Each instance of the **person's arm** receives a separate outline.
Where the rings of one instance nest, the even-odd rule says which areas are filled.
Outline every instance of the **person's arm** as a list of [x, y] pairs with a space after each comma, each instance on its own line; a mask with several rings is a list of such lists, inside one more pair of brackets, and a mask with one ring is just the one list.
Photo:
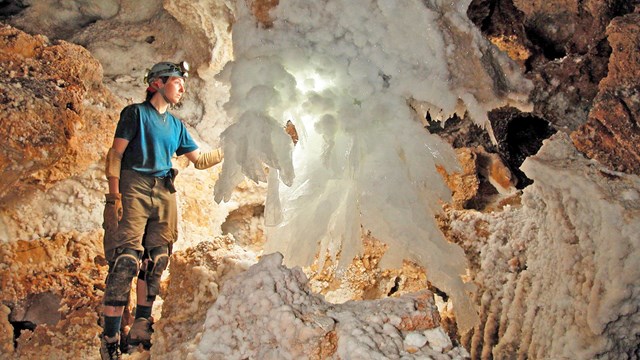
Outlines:
[[223, 160], [223, 153], [221, 148], [215, 148], [217, 149], [207, 152], [201, 152], [197, 149], [188, 153], [184, 154], [190, 161], [194, 163], [195, 167], [200, 170], [209, 168], [219, 163]]
[[113, 235], [114, 229], [117, 229], [118, 223], [123, 217], [122, 197], [119, 191], [119, 185], [122, 157], [125, 150], [128, 145], [129, 141], [122, 138], [114, 138], [114, 142], [107, 154], [105, 167], [105, 171], [108, 181], [109, 192], [105, 196], [104, 222], [105, 234], [109, 234]]
[[129, 141], [125, 139], [121, 138], [114, 138], [113, 144], [109, 151], [107, 155], [106, 172], [108, 182], [109, 194], [119, 194], [119, 183], [121, 167], [121, 162], [122, 156], [128, 145]]

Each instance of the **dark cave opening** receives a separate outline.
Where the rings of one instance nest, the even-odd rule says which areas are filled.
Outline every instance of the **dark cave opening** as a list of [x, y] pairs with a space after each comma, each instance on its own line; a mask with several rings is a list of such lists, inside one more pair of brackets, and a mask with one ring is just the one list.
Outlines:
[[543, 140], [548, 138], [557, 132], [546, 119], [527, 113], [523, 113], [516, 109], [512, 108], [502, 108], [494, 110], [489, 113], [489, 117], [498, 143], [498, 153], [504, 160], [517, 179], [516, 188], [522, 189], [531, 184], [532, 180], [527, 177], [519, 168], [527, 157], [531, 156], [536, 154], [542, 145]]
[[512, 0], [493, 0], [489, 1], [481, 0], [472, 0], [467, 10], [467, 15], [472, 22], [478, 26], [482, 33], [488, 36], [515, 35], [519, 37], [523, 30], [522, 24], [525, 16], [514, 4]]
[[542, 32], [535, 28], [531, 27], [525, 27], [525, 31], [528, 39], [531, 43], [538, 47], [543, 54], [546, 59], [551, 60], [559, 59], [565, 57], [567, 54], [565, 50], [561, 45], [554, 42], [547, 38]]
[[10, 321], [10, 325], [11, 324], [13, 328], [13, 332], [14, 348], [17, 348], [17, 341], [21, 334], [23, 330], [27, 330], [34, 331], [38, 325], [30, 321]]
[[468, 118], [466, 113], [464, 118], [454, 115], [444, 121], [433, 120], [429, 112], [426, 113], [426, 124], [425, 128], [432, 134], [436, 134], [452, 145], [455, 148], [482, 146], [489, 151], [496, 151], [495, 147], [492, 143], [487, 131], [474, 124], [472, 120]]
[[391, 296], [399, 290], [401, 279], [400, 277], [395, 277], [393, 286], [389, 291], [387, 294], [387, 296]]
[[509, 157], [508, 162], [518, 178], [517, 188], [521, 189], [532, 183], [519, 168], [527, 157], [536, 154], [542, 145], [542, 141], [546, 139], [556, 132], [550, 127], [548, 122], [540, 118], [534, 117], [518, 117], [509, 124], [507, 140], [506, 144]]
[[38, 325], [44, 324], [54, 326], [61, 320], [61, 314], [59, 310], [62, 300], [60, 295], [50, 292], [43, 292], [45, 293], [28, 294], [26, 298], [15, 303], [6, 304], [11, 310], [8, 317], [9, 322], [13, 327], [13, 333], [14, 347], [17, 347], [17, 341], [23, 331], [27, 330], [34, 331]]

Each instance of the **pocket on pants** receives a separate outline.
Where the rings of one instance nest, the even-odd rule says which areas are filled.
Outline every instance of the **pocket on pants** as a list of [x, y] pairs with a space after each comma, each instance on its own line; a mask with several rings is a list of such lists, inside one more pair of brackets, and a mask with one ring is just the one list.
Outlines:
[[113, 248], [116, 244], [116, 236], [118, 228], [118, 218], [116, 213], [114, 204], [106, 204], [104, 210], [103, 223], [102, 225], [105, 232], [104, 235], [104, 248], [107, 249]]

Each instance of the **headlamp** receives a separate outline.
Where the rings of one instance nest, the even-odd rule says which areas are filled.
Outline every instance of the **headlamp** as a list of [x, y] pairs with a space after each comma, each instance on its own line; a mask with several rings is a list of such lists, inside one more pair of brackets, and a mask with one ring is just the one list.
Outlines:
[[144, 82], [149, 84], [158, 78], [165, 77], [174, 76], [178, 77], [187, 78], [188, 76], [189, 65], [186, 61], [182, 61], [179, 63], [163, 62], [156, 64], [150, 69], [148, 69], [146, 73], [144, 78]]
[[188, 77], [188, 72], [190, 68], [189, 63], [185, 61], [181, 61], [178, 65], [182, 71], [184, 75], [184, 77]]

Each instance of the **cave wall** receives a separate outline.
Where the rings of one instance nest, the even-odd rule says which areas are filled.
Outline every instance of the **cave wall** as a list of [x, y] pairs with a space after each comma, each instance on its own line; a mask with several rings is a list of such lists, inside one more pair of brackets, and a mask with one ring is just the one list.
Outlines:
[[637, 13], [640, 2], [636, 0], [590, 1], [520, 1], [503, 0], [491, 1], [475, 0], [470, 4], [468, 15], [495, 44], [520, 62], [527, 77], [535, 83], [530, 97], [533, 107], [532, 115], [548, 121], [555, 129], [571, 133], [576, 147], [590, 158], [594, 158], [612, 169], [638, 175], [638, 163], [637, 146], [632, 145], [638, 134], [638, 120], [635, 96], [638, 92], [637, 25]]
[[[70, 1], [57, 0], [24, 4], [21, 11], [9, 17], [4, 17], [4, 21], [32, 35], [41, 34], [52, 40], [63, 40], [77, 44], [88, 50], [102, 66], [103, 82], [118, 97], [128, 103], [143, 100], [146, 87], [143, 80], [146, 72], [152, 65], [160, 61], [189, 61], [191, 68], [188, 91], [179, 112], [181, 119], [195, 128], [204, 141], [217, 145], [217, 135], [228, 125], [228, 120], [221, 107], [228, 90], [213, 77], [232, 56], [229, 32], [233, 17], [233, 1], [211, 1], [195, 2], [183, 0], [159, 1], [152, 0], [136, 1], [109, 0], [105, 1]], [[206, 124], [201, 119], [207, 118]]]
[[97, 230], [83, 233], [76, 232], [66, 233], [31, 241], [17, 241], [0, 246], [0, 285], [3, 289], [0, 293], [1, 310], [0, 327], [4, 330], [0, 339], [0, 359], [41, 359], [46, 358], [69, 359], [94, 358], [99, 346], [99, 335], [102, 330], [99, 324], [99, 314], [104, 286], [104, 278], [107, 273], [107, 263], [101, 250], [102, 232]]
[[635, 334], [640, 330], [635, 322], [638, 317], [637, 305], [640, 289], [637, 279], [639, 269], [636, 255], [640, 249], [637, 233], [640, 229], [637, 218], [640, 214], [639, 177], [611, 173], [601, 165], [595, 164], [577, 152], [566, 133], [558, 133], [545, 143], [538, 154], [527, 159], [522, 166], [525, 173], [534, 180], [522, 193], [522, 206], [509, 206], [495, 212], [450, 211], [446, 228], [450, 238], [463, 246], [468, 254], [478, 287], [476, 298], [480, 306], [482, 322], [465, 340], [473, 358], [491, 359], [533, 358], [538, 359], [575, 358], [586, 359], [609, 358], [635, 358], [638, 344]]
[[94, 150], [105, 148], [111, 139], [109, 133], [114, 131], [118, 113], [116, 109], [123, 103], [102, 85], [102, 66], [88, 51], [80, 46], [64, 41], [52, 43], [42, 36], [31, 37], [19, 30], [3, 24], [0, 37], [0, 63], [4, 74], [1, 85], [2, 97], [0, 110], [3, 115], [2, 137], [3, 145], [0, 156], [0, 170], [4, 179], [0, 188], [0, 198], [4, 204], [37, 189], [48, 189], [57, 181], [76, 175], [103, 156], [102, 152]]
[[640, 175], [640, 147], [639, 116], [640, 112], [638, 98], [640, 91], [640, 56], [638, 50], [640, 46], [640, 13], [633, 13], [614, 19], [607, 28], [608, 40], [613, 50], [609, 62], [607, 75], [599, 84], [599, 91], [594, 101], [586, 123], [572, 133], [572, 138], [577, 148], [589, 157], [607, 165], [613, 170]]
[[[507, 1], [473, 1], [472, 6], [476, 22], [498, 47], [516, 47], [512, 52], [536, 87], [530, 96], [535, 108], [530, 115], [510, 111], [494, 112], [494, 120], [512, 126], [510, 119], [526, 116], [535, 121], [547, 121], [551, 128], [560, 132], [544, 154], [519, 160], [517, 172], [523, 171], [533, 178], [522, 197], [523, 207], [517, 210], [510, 208], [494, 215], [510, 217], [499, 221], [487, 215], [468, 213], [464, 215], [452, 213], [452, 228], [462, 227], [450, 234], [455, 239], [459, 233], [467, 233], [459, 239], [478, 267], [476, 281], [482, 283], [480, 294], [482, 324], [467, 340], [473, 358], [638, 358], [638, 344], [633, 339], [638, 330], [632, 323], [638, 312], [627, 307], [637, 301], [638, 284], [633, 273], [638, 264], [629, 257], [639, 249], [634, 220], [638, 213], [637, 179], [638, 171], [638, 103], [640, 63], [637, 59], [639, 7], [637, 1], [582, 2], [566, 1], [541, 2]], [[561, 186], [563, 178], [535, 173], [548, 166], [559, 172], [584, 173], [568, 187]], [[507, 127], [494, 126], [498, 137], [507, 140]], [[507, 161], [516, 154], [497, 149]], [[598, 193], [597, 199], [606, 199], [603, 204], [587, 199]], [[544, 214], [526, 214], [524, 223], [520, 211]], [[501, 146], [519, 145], [504, 141]], [[589, 188], [579, 191], [580, 187], [588, 184]], [[613, 216], [620, 208], [626, 210]], [[618, 279], [626, 284], [615, 284]]]
[[[168, 1], [36, 2], [28, 7], [21, 0], [2, 4], [0, 64], [4, 75], [0, 83], [0, 108], [3, 118], [0, 172], [5, 180], [0, 185], [0, 235], [4, 243], [0, 280], [29, 279], [11, 286], [24, 292], [3, 292], [2, 327], [6, 329], [28, 297], [24, 284], [39, 282], [52, 285], [54, 298], [66, 304], [73, 296], [62, 291], [67, 281], [89, 264], [104, 272], [98, 256], [102, 193], [106, 187], [101, 166], [121, 106], [142, 97], [144, 68], [160, 59], [190, 59], [195, 69], [186, 103], [178, 110], [205, 146], [217, 144], [217, 136], [229, 122], [222, 108], [229, 91], [214, 78], [232, 55], [228, 29], [233, 23], [233, 1], [198, 2]], [[514, 223], [533, 225], [558, 223], [570, 235], [590, 228], [570, 217], [572, 206], [580, 202], [580, 194], [569, 196], [570, 189], [558, 189], [532, 170], [533, 185], [515, 209], [496, 214], [465, 210], [477, 192], [478, 173], [458, 189], [471, 191], [448, 216], [443, 227], [451, 240], [464, 245], [480, 290], [477, 302], [484, 322], [462, 340], [474, 358], [547, 358], [551, 354], [564, 357], [569, 349], [595, 358], [638, 357], [637, 323], [637, 310], [627, 303], [637, 298], [637, 276], [622, 284], [632, 290], [616, 299], [607, 298], [606, 309], [599, 308], [598, 295], [616, 295], [603, 289], [605, 278], [595, 258], [606, 246], [607, 234], [561, 237], [566, 245], [558, 245], [548, 231], [519, 234], [512, 229]], [[637, 176], [640, 170], [638, 147], [640, 106], [639, 1], [520, 1], [472, 1], [469, 14], [486, 36], [521, 65], [523, 73], [535, 83], [531, 99], [533, 110], [518, 117], [542, 119], [571, 138], [559, 135], [559, 159], [547, 154], [546, 160], [559, 162], [556, 174], [574, 166], [573, 158], [581, 165], [567, 177], [586, 171], [585, 176], [608, 190], [621, 181], [625, 184], [623, 200], [606, 201], [632, 224], [638, 220]], [[180, 200], [183, 210], [183, 236], [204, 239], [225, 220], [227, 214], [245, 204], [260, 206], [263, 190], [246, 184], [229, 205], [216, 206], [210, 201], [217, 173], [197, 174], [182, 161]], [[68, 324], [87, 324], [95, 336], [99, 289], [94, 283], [102, 274], [73, 284], [91, 295], [89, 303], [64, 310], [57, 325], [40, 327], [31, 337], [21, 338], [22, 356], [34, 355], [41, 343], [51, 344], [78, 332]], [[33, 247], [50, 254], [71, 251], [81, 243], [91, 247], [81, 266], [48, 254], [48, 270], [12, 255], [31, 245], [17, 240], [34, 240]], [[544, 245], [561, 250], [556, 260], [561, 264], [563, 257], [580, 256], [579, 264], [589, 275], [573, 270], [558, 278], [545, 261]], [[562, 298], [575, 305], [558, 304], [552, 294], [563, 282], [579, 283], [584, 292]], [[630, 224], [625, 233], [608, 239], [613, 244], [623, 244], [634, 255], [639, 245]], [[459, 147], [464, 148], [476, 132], [453, 127], [443, 137], [460, 138]], [[254, 1], [255, 16], [267, 22], [266, 10], [278, 3]], [[565, 212], [552, 221], [543, 221], [547, 204]], [[1, 337], [1, 348], [13, 352], [12, 339]], [[504, 253], [493, 253], [492, 242], [504, 245]], [[606, 226], [619, 221], [599, 213]], [[470, 159], [476, 162], [479, 151], [466, 149]], [[497, 121], [515, 117], [496, 112]], [[95, 348], [77, 348], [80, 355]], [[45, 293], [42, 289], [31, 289], [30, 294]], [[562, 329], [576, 330], [561, 337]], [[52, 283], [50, 271], [59, 275]], [[26, 273], [9, 271], [21, 267]], [[561, 347], [575, 339], [577, 344]]]

